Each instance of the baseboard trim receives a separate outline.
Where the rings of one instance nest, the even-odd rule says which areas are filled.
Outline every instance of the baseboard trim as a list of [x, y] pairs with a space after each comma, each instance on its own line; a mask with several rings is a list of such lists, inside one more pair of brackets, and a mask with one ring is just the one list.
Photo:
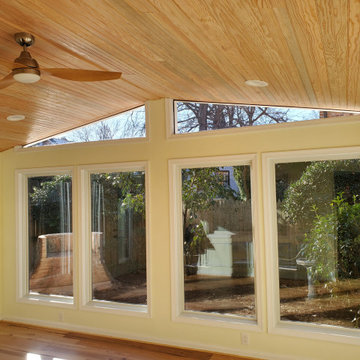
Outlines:
[[214, 345], [209, 345], [196, 342], [186, 341], [176, 341], [162, 338], [146, 336], [136, 334], [128, 333], [121, 331], [103, 329], [77, 325], [67, 323], [25, 318], [8, 316], [4, 316], [0, 318], [1, 321], [6, 321], [20, 324], [37, 326], [51, 329], [69, 331], [95, 336], [115, 338], [159, 345], [171, 346], [179, 348], [203, 351], [208, 351], [223, 354], [254, 358], [254, 359], [275, 360], [315, 360], [312, 358], [307, 358], [288, 355], [282, 355], [253, 351], [237, 351], [233, 349]]

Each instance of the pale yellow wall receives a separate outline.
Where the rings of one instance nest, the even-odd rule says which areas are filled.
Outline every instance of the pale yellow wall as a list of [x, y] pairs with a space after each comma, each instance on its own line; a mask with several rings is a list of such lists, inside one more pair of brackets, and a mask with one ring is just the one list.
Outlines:
[[[167, 139], [165, 127], [166, 120], [165, 99], [147, 103], [150, 139], [146, 141], [120, 142], [91, 145], [68, 146], [21, 151], [10, 150], [3, 153], [3, 191], [1, 195], [3, 212], [3, 245], [1, 255], [1, 272], [5, 273], [1, 296], [4, 318], [48, 325], [77, 328], [96, 333], [107, 333], [122, 337], [128, 337], [188, 346], [197, 346], [203, 348], [213, 348], [234, 353], [258, 355], [265, 354], [270, 358], [295, 359], [360, 359], [360, 346], [323, 341], [271, 335], [266, 332], [255, 333], [247, 332], [250, 336], [250, 345], [240, 345], [240, 330], [230, 328], [176, 323], [171, 321], [170, 272], [170, 246], [168, 176], [168, 159], [194, 157], [256, 153], [260, 159], [263, 152], [353, 146], [359, 146], [360, 122], [342, 122], [340, 118], [336, 124], [330, 122], [323, 125], [296, 125], [259, 130], [210, 133], [203, 136], [195, 136]], [[150, 252], [152, 303], [152, 317], [148, 319], [136, 317], [90, 312], [77, 309], [64, 309], [36, 304], [24, 304], [16, 302], [15, 192], [14, 177], [15, 170], [25, 168], [135, 161], [149, 160], [150, 200]], [[260, 215], [260, 242], [264, 244], [263, 216]], [[64, 322], [59, 322], [59, 311], [64, 311]], [[265, 310], [267, 299], [263, 298], [260, 306]], [[262, 283], [262, 290], [265, 291], [266, 284]]]

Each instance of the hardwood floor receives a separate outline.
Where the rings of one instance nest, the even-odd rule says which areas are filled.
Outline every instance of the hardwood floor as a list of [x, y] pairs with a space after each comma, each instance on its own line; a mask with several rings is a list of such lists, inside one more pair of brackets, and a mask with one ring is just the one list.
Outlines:
[[101, 337], [67, 331], [50, 329], [26, 325], [0, 321], [0, 360], [91, 360], [95, 359], [108, 360], [179, 360], [183, 359], [194, 360], [232, 360], [250, 359], [239, 357], [212, 353], [150, 344], [111, 338]]

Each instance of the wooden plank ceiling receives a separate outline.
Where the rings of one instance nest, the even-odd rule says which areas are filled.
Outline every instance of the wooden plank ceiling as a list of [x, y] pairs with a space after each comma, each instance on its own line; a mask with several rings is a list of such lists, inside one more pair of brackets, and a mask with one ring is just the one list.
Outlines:
[[[52, 77], [43, 78], [37, 83], [28, 85], [16, 83], [0, 91], [0, 151], [16, 145], [26, 144], [140, 105], [148, 100], [164, 97], [189, 100], [291, 106], [353, 110], [360, 111], [360, 2], [356, 0], [154, 0], [0, 0], [0, 77], [6, 76], [11, 70], [13, 61], [22, 50], [13, 39], [14, 32], [31, 32], [37, 40], [29, 50], [42, 67], [120, 71], [124, 74], [120, 80], [89, 83], [64, 80]], [[260, 79], [269, 83], [267, 88], [251, 88], [243, 82], [250, 79]], [[20, 122], [8, 122], [6, 116], [23, 113], [27, 118]]]

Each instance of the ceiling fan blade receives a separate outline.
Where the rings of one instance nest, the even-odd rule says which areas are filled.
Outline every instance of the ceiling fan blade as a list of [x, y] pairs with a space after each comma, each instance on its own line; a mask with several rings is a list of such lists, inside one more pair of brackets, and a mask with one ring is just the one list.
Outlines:
[[7, 87], [11, 85], [11, 84], [15, 82], [14, 78], [13, 80], [13, 76], [12, 72], [10, 73], [0, 80], [0, 89], [6, 88]]
[[119, 79], [122, 73], [120, 72], [101, 71], [87, 70], [76, 69], [60, 68], [47, 68], [45, 69], [40, 69], [44, 72], [56, 77], [68, 80], [77, 81], [83, 81], [87, 82], [96, 81], [112, 80]]

